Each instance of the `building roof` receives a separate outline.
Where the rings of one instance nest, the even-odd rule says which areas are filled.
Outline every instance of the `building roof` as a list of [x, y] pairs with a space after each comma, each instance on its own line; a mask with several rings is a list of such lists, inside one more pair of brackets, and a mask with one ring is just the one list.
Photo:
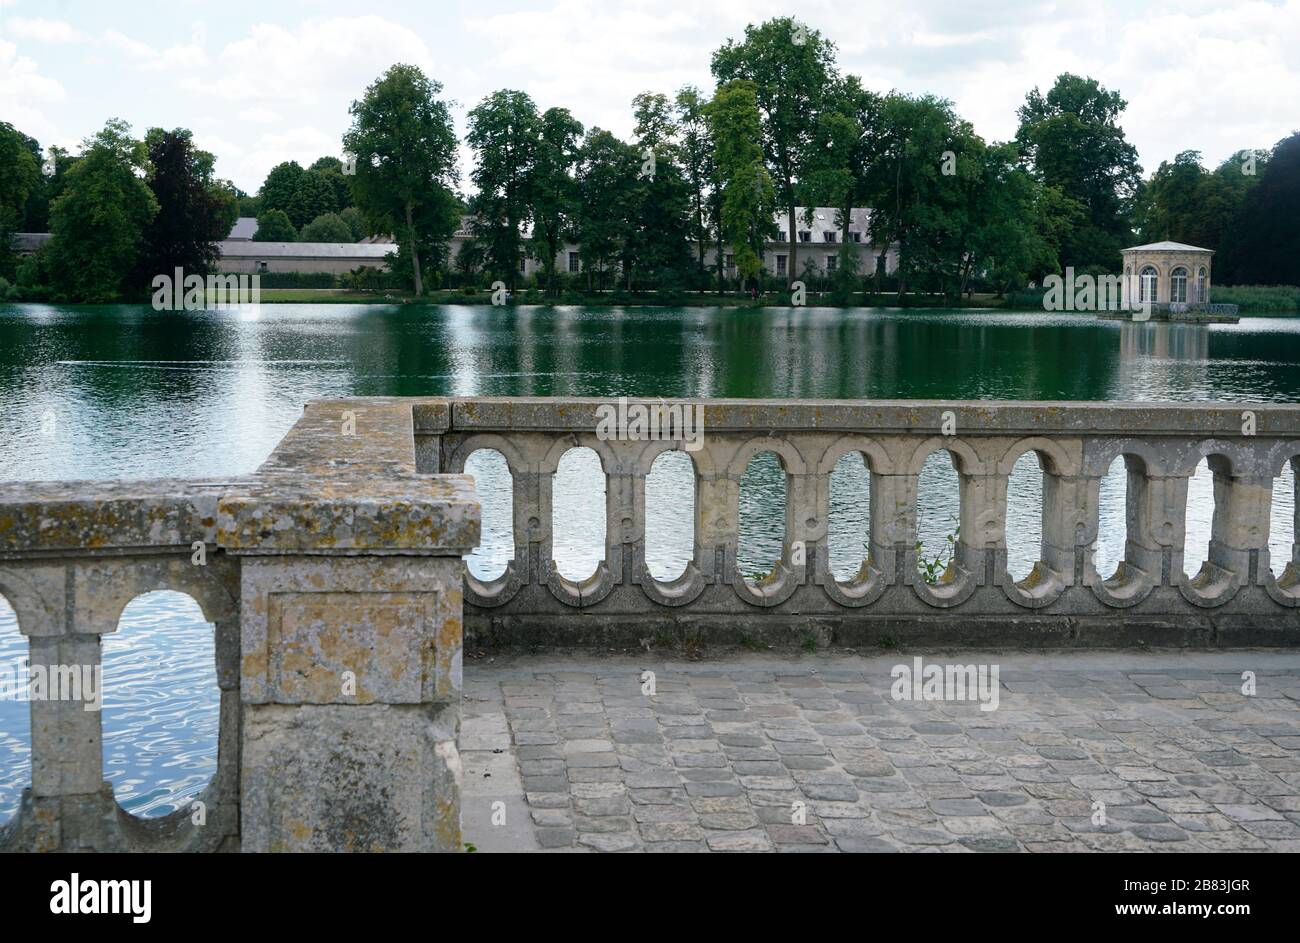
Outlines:
[[[811, 232], [811, 244], [825, 243], [824, 233], [829, 232], [841, 233], [841, 227], [838, 223], [840, 210], [834, 207], [795, 207], [795, 232]], [[866, 241], [872, 210], [866, 208], [851, 208], [848, 230], [861, 232]], [[785, 243], [788, 239], [788, 214], [783, 212], [775, 215], [774, 220], [780, 235], [773, 241]], [[807, 218], [811, 209], [811, 220]]]
[[1214, 250], [1171, 241], [1160, 242], [1126, 248], [1122, 252], [1143, 251], [1177, 251], [1211, 253], [1212, 254]]
[[254, 217], [238, 217], [227, 238], [229, 240], [251, 240], [255, 234], [258, 228], [257, 219]]
[[42, 245], [50, 239], [50, 233], [46, 232], [37, 233], [17, 232], [13, 238], [13, 251], [18, 252], [34, 252]]
[[242, 258], [265, 259], [275, 258], [383, 260], [397, 249], [396, 245], [388, 244], [276, 242], [260, 242], [248, 240], [226, 240], [217, 244], [222, 258]]

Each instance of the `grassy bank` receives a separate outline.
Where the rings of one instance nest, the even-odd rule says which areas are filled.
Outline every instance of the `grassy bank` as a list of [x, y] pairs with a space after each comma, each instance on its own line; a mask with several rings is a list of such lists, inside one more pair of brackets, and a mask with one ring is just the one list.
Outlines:
[[1211, 298], [1214, 303], [1238, 305], [1241, 314], [1278, 313], [1292, 313], [1300, 311], [1300, 286], [1224, 286], [1214, 285], [1211, 290]]

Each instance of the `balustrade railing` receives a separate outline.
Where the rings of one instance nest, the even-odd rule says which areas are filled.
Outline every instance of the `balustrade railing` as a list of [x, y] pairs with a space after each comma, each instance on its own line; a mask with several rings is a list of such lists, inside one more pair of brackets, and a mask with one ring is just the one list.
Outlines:
[[[504, 456], [512, 477], [514, 555], [502, 576], [487, 582], [466, 576], [466, 621], [469, 644], [598, 641], [631, 646], [666, 632], [725, 641], [812, 634], [826, 642], [849, 645], [895, 640], [989, 644], [1291, 644], [1300, 632], [1300, 568], [1294, 562], [1279, 579], [1269, 569], [1271, 491], [1284, 466], [1300, 456], [1300, 408], [1281, 404], [1201, 405], [993, 402], [632, 400], [624, 408], [703, 408], [698, 448], [687, 451], [694, 470], [694, 552], [682, 576], [666, 583], [652, 577], [645, 558], [646, 480], [656, 457], [686, 441], [600, 433], [609, 399], [474, 399], [414, 408], [418, 455], [424, 468], [460, 473], [475, 450], [492, 449]], [[581, 583], [561, 577], [553, 559], [552, 483], [561, 457], [573, 447], [589, 447], [599, 456], [606, 480], [604, 561]], [[761, 451], [775, 454], [787, 479], [783, 554], [763, 581], [746, 580], [738, 564], [740, 478]], [[959, 482], [954, 511], [960, 520], [952, 563], [938, 582], [927, 582], [917, 568], [918, 482], [927, 456], [942, 449], [952, 456]], [[846, 453], [861, 454], [870, 477], [869, 549], [855, 576], [845, 581], [833, 575], [828, 548], [831, 471]], [[1019, 457], [1035, 452], [1043, 470], [1041, 540], [1037, 563], [1027, 578], [1016, 581], [1007, 572], [1008, 479]], [[1117, 457], [1129, 469], [1123, 562], [1113, 574], [1096, 569], [1100, 486]], [[1183, 574], [1188, 482], [1204, 457], [1214, 474], [1215, 505], [1208, 562], [1191, 578]]]
[[[1271, 494], [1285, 466], [1300, 461], [1300, 407], [1268, 404], [1216, 405], [859, 401], [630, 401], [625, 407], [659, 408], [671, 431], [608, 427], [607, 399], [338, 399], [313, 403], [256, 474], [229, 481], [64, 482], [0, 484], [0, 592], [14, 609], [34, 668], [92, 670], [101, 664], [101, 643], [132, 598], [160, 588], [188, 593], [214, 626], [220, 726], [216, 771], [196, 804], [156, 820], [140, 820], [120, 808], [103, 776], [101, 715], [76, 698], [35, 698], [31, 704], [32, 779], [16, 816], [0, 830], [0, 850], [459, 850], [459, 735], [462, 635], [472, 644], [656, 645], [662, 641], [814, 640], [821, 644], [1132, 645], [1293, 645], [1300, 636], [1300, 556], [1294, 543], [1281, 577], [1270, 568]], [[605, 558], [586, 580], [567, 580], [554, 563], [553, 478], [566, 451], [584, 446], [596, 451], [605, 477]], [[693, 551], [677, 579], [656, 580], [646, 560], [647, 476], [660, 453], [683, 448], [693, 467]], [[748, 581], [740, 568], [740, 478], [762, 451], [775, 454], [785, 474], [784, 547], [765, 578]], [[480, 448], [500, 452], [511, 471], [513, 558], [498, 579], [480, 580], [466, 572], [464, 558], [479, 542], [480, 505], [464, 463]], [[919, 476], [929, 454], [950, 453], [956, 470], [959, 526], [951, 565], [935, 583], [917, 571]], [[861, 455], [870, 477], [869, 549], [853, 576], [837, 578], [828, 551], [831, 472], [848, 453]], [[1032, 451], [1041, 463], [1043, 508], [1038, 560], [1028, 578], [1013, 580], [1007, 566], [1008, 481], [1018, 458]], [[1118, 457], [1128, 469], [1124, 559], [1114, 573], [1097, 571], [1100, 484]], [[1208, 560], [1192, 577], [1183, 573], [1188, 483], [1203, 458], [1213, 472], [1215, 500]], [[683, 428], [687, 408], [703, 425]]]

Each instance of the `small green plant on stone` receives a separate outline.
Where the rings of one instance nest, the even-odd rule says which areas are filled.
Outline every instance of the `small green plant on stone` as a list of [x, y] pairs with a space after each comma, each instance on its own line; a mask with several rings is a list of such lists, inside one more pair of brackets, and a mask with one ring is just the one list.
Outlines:
[[937, 584], [948, 569], [955, 553], [956, 542], [960, 534], [960, 523], [956, 515], [951, 515], [950, 520], [955, 526], [953, 532], [947, 535], [944, 546], [931, 558], [925, 558], [923, 550], [923, 544], [919, 539], [916, 543], [917, 561], [918, 571], [927, 584]]
[[466, 853], [477, 853], [477, 848], [473, 843], [469, 842], [464, 842], [464, 848]]
[[813, 635], [809, 634], [804, 637], [801, 643], [802, 649], [807, 652], [814, 652], [817, 650], [818, 646], [817, 638]]
[[880, 638], [879, 643], [880, 647], [887, 650], [892, 650], [898, 648], [898, 642], [896, 638], [891, 635], [885, 635]]

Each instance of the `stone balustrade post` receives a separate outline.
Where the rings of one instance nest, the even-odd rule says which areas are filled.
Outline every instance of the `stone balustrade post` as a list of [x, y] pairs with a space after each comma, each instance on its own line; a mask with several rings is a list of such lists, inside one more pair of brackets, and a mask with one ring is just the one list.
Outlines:
[[[219, 546], [241, 559], [240, 654], [243, 719], [240, 784], [242, 849], [249, 851], [460, 851], [460, 762], [457, 747], [462, 656], [463, 557], [479, 540], [480, 513], [471, 478], [461, 475], [418, 476], [411, 463], [411, 411], [384, 405], [354, 415], [356, 437], [339, 431], [329, 405], [310, 410], [256, 480], [222, 495], [216, 515]], [[293, 472], [279, 470], [277, 457], [293, 463]]]

